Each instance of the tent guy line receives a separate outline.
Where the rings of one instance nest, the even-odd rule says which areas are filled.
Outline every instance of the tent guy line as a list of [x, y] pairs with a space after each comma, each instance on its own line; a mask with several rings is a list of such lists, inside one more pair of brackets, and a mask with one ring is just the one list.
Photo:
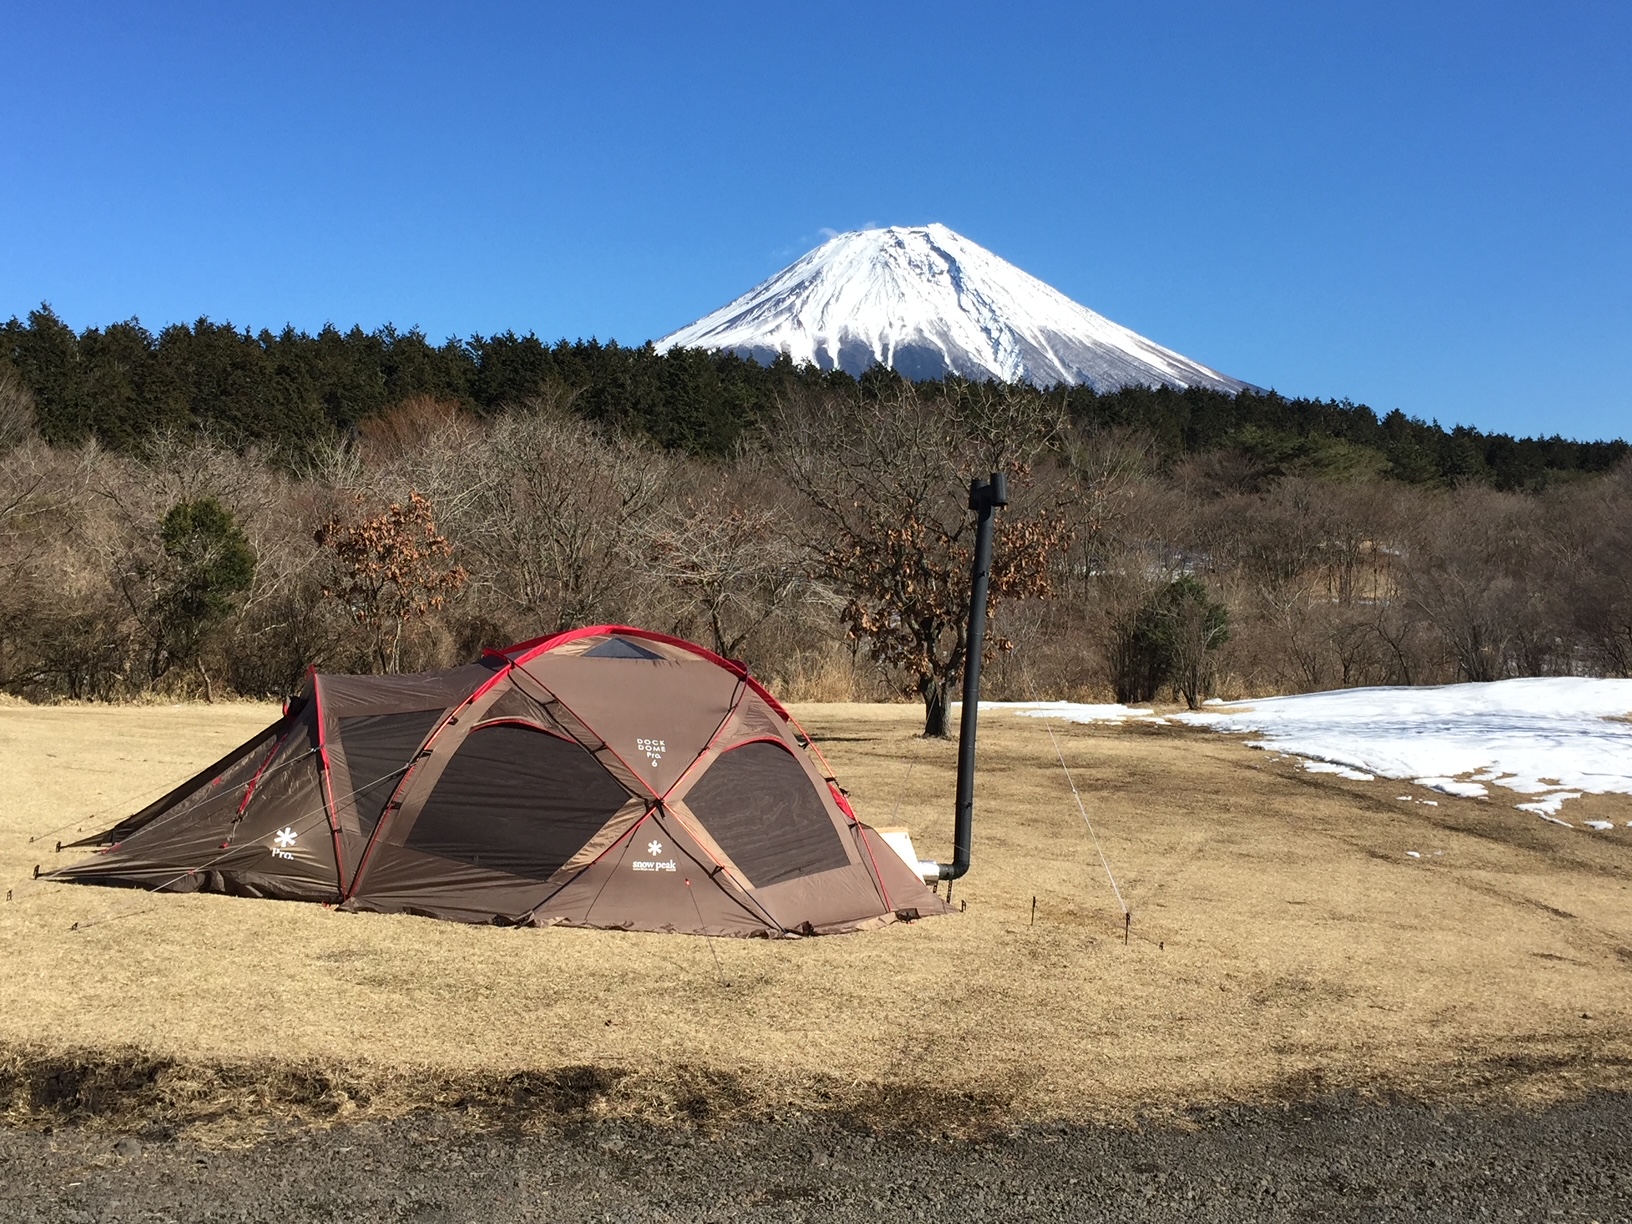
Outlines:
[[[239, 824], [241, 823], [244, 803], [252, 796], [254, 786], [263, 780], [263, 774], [257, 774], [250, 784], [250, 792], [241, 799], [230, 828], [228, 840], [235, 836]], [[319, 750], [314, 748], [303, 754], [268, 770], [264, 776], [269, 776], [285, 768], [316, 754]], [[189, 809], [180, 809], [155, 818], [146, 828], [157, 829], [175, 817], [184, 813]], [[209, 798], [199, 805], [201, 808], [211, 806], [223, 798], [231, 798], [234, 792], [225, 789], [221, 794]], [[98, 844], [92, 839], [84, 839], [64, 846], [59, 846], [59, 850], [85, 845]]]
[[1107, 858], [1101, 846], [1069, 769], [1065, 761], [1059, 742], [1051, 725], [1044, 724], [1050, 737], [1091, 840], [1109, 880], [1116, 900], [1124, 915], [1124, 942], [1126, 946], [1131, 929], [1131, 912], [1120, 891]]
[[81, 825], [104, 819], [115, 811], [126, 810], [138, 803], [144, 806], [174, 789], [173, 784], [167, 782], [140, 792], [138, 796], [114, 801], [83, 815], [76, 816], [55, 827], [30, 835], [24, 843], [30, 845], [76, 825]]

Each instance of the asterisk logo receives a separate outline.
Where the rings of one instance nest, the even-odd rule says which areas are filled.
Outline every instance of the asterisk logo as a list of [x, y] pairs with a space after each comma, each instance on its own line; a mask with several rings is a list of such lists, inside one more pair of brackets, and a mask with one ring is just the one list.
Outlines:
[[296, 843], [296, 835], [292, 827], [286, 827], [275, 833], [274, 842], [279, 848], [288, 848]]
[[662, 852], [663, 847], [660, 841], [653, 840], [649, 843], [647, 848], [649, 855], [656, 856]]

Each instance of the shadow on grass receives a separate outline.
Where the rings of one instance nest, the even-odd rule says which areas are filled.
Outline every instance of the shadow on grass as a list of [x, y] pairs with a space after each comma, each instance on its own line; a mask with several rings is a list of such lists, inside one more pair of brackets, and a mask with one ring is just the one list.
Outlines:
[[230, 1145], [251, 1142], [283, 1127], [318, 1127], [432, 1111], [452, 1115], [475, 1129], [524, 1132], [613, 1121], [703, 1129], [768, 1118], [791, 1108], [857, 1131], [986, 1134], [1004, 1123], [1012, 1101], [1006, 1095], [942, 1091], [914, 1084], [848, 1084], [834, 1078], [755, 1084], [727, 1070], [678, 1064], [660, 1076], [621, 1068], [581, 1065], [508, 1074], [345, 1067], [265, 1060], [236, 1063], [185, 1062], [132, 1050], [103, 1052], [11, 1048], [0, 1052], [0, 1122], [33, 1130], [66, 1125], [132, 1132], [152, 1141], [188, 1136]]

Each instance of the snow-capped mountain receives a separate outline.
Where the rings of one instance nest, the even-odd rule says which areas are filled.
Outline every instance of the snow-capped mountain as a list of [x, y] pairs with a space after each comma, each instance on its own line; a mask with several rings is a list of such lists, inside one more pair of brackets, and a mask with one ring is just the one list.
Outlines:
[[934, 379], [950, 373], [980, 380], [1024, 381], [1039, 385], [1087, 384], [1100, 391], [1131, 385], [1202, 386], [1233, 393], [1251, 386], [1159, 345], [1093, 312], [941, 224], [856, 231], [836, 236], [731, 303], [655, 342], [659, 352], [676, 346], [732, 350], [768, 364], [781, 352], [824, 369], [840, 368], [854, 375], [880, 363], [912, 379]]

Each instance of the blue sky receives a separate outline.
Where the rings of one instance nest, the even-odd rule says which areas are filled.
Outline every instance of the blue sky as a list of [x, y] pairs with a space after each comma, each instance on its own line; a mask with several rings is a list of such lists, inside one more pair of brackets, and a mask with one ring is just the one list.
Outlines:
[[0, 0], [0, 318], [47, 301], [76, 328], [136, 316], [151, 327], [204, 315], [246, 326], [418, 325], [434, 338], [506, 330], [641, 343], [704, 314], [785, 265], [832, 229], [941, 221], [1114, 320], [1225, 372], [1293, 394], [1345, 398], [1490, 430], [1592, 437], [1632, 435], [1632, 6], [1625, 3], [937, 4], [43, 5]]

